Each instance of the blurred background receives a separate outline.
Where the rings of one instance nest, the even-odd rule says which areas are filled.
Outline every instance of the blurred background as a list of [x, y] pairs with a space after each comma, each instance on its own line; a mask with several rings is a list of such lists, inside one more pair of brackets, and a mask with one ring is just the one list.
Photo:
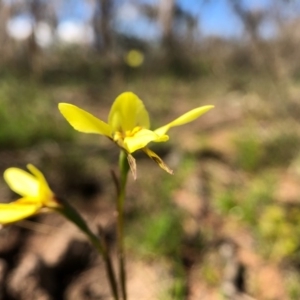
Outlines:
[[[27, 163], [32, 163], [42, 170], [54, 191], [77, 207], [95, 230], [101, 225], [113, 252], [115, 248], [115, 225], [114, 202], [116, 194], [110, 172], [117, 169], [118, 149], [107, 138], [75, 132], [56, 109], [59, 102], [73, 103], [105, 120], [115, 98], [123, 91], [131, 90], [143, 100], [149, 112], [153, 129], [162, 125], [191, 109], [203, 105], [216, 105], [214, 109], [193, 123], [170, 130], [170, 142], [150, 146], [174, 169], [175, 176], [168, 175], [142, 153], [136, 152], [138, 179], [134, 182], [130, 176], [126, 204], [126, 244], [129, 299], [263, 299], [300, 299], [300, 125], [300, 2], [294, 0], [0, 0], [0, 172], [11, 166], [25, 168]], [[0, 300], [110, 299], [102, 261], [74, 226], [55, 214], [38, 216], [0, 230]], [[0, 184], [1, 202], [8, 202], [16, 198], [1, 179]]]

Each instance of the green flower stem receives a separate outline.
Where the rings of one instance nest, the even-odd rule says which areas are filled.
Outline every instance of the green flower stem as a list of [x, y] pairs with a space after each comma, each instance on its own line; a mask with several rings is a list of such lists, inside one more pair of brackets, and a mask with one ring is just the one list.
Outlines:
[[121, 289], [123, 300], [127, 300], [126, 281], [125, 261], [124, 246], [124, 204], [126, 188], [127, 178], [128, 172], [130, 168], [127, 159], [127, 153], [121, 150], [119, 159], [120, 177], [120, 182], [118, 191], [117, 206], [117, 233], [118, 247], [119, 269], [119, 280], [121, 285]]
[[58, 211], [60, 213], [73, 223], [84, 233], [85, 233], [88, 238], [94, 247], [97, 249], [98, 253], [102, 255], [105, 263], [106, 271], [111, 289], [112, 295], [113, 293], [114, 300], [119, 300], [118, 290], [117, 285], [116, 279], [111, 261], [106, 244], [104, 243], [93, 233], [79, 213], [67, 202], [63, 200], [59, 199], [58, 201], [63, 205]]

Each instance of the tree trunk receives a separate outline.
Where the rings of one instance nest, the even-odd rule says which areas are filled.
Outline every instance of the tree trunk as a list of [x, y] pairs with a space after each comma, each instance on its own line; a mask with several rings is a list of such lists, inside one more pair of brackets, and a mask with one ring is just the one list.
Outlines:
[[162, 41], [165, 47], [172, 47], [173, 41], [173, 26], [175, 7], [175, 0], [160, 0], [158, 8], [158, 20], [162, 29]]

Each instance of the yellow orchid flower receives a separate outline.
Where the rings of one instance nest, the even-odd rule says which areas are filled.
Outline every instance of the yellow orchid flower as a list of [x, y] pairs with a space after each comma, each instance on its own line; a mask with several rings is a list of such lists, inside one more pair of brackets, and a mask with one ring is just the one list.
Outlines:
[[27, 167], [31, 173], [30, 173], [18, 168], [8, 168], [4, 173], [4, 178], [6, 182], [13, 191], [23, 197], [11, 203], [0, 203], [0, 224], [3, 225], [19, 221], [40, 212], [45, 209], [55, 209], [60, 207], [60, 205], [57, 201], [54, 194], [49, 187], [47, 182], [44, 176], [37, 168], [28, 163]]
[[87, 133], [104, 135], [113, 141], [127, 153], [128, 162], [135, 178], [135, 160], [130, 154], [141, 149], [163, 169], [172, 174], [173, 172], [166, 165], [158, 155], [146, 147], [150, 142], [165, 142], [170, 138], [166, 133], [170, 128], [188, 123], [196, 119], [214, 107], [209, 105], [196, 108], [188, 112], [171, 122], [155, 130], [150, 130], [150, 122], [148, 113], [144, 106], [143, 102], [133, 92], [124, 92], [116, 98], [112, 106], [109, 114], [107, 123], [101, 120], [84, 110], [74, 105], [66, 103], [59, 103], [59, 109], [62, 114], [71, 125], [75, 129], [81, 132]]

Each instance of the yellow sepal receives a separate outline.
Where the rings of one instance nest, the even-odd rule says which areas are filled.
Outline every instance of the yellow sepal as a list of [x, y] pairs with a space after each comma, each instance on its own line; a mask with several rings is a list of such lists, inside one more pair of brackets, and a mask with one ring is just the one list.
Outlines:
[[170, 174], [173, 174], [173, 170], [171, 170], [157, 154], [148, 148], [144, 147], [146, 148], [141, 149], [155, 162], [164, 170]]
[[147, 111], [144, 106], [143, 102], [138, 98], [138, 96], [131, 92], [124, 92], [117, 97], [112, 106], [108, 118], [108, 123], [112, 130], [112, 132], [120, 131], [124, 132], [133, 130], [135, 127], [139, 126], [143, 128], [148, 129], [150, 126], [149, 116]]
[[39, 184], [39, 192], [38, 196], [39, 200], [43, 203], [44, 206], [51, 207], [57, 207], [60, 205], [55, 201], [54, 196], [54, 194], [50, 188], [44, 176], [41, 171], [31, 164], [28, 164], [27, 167], [31, 173], [35, 176]]

